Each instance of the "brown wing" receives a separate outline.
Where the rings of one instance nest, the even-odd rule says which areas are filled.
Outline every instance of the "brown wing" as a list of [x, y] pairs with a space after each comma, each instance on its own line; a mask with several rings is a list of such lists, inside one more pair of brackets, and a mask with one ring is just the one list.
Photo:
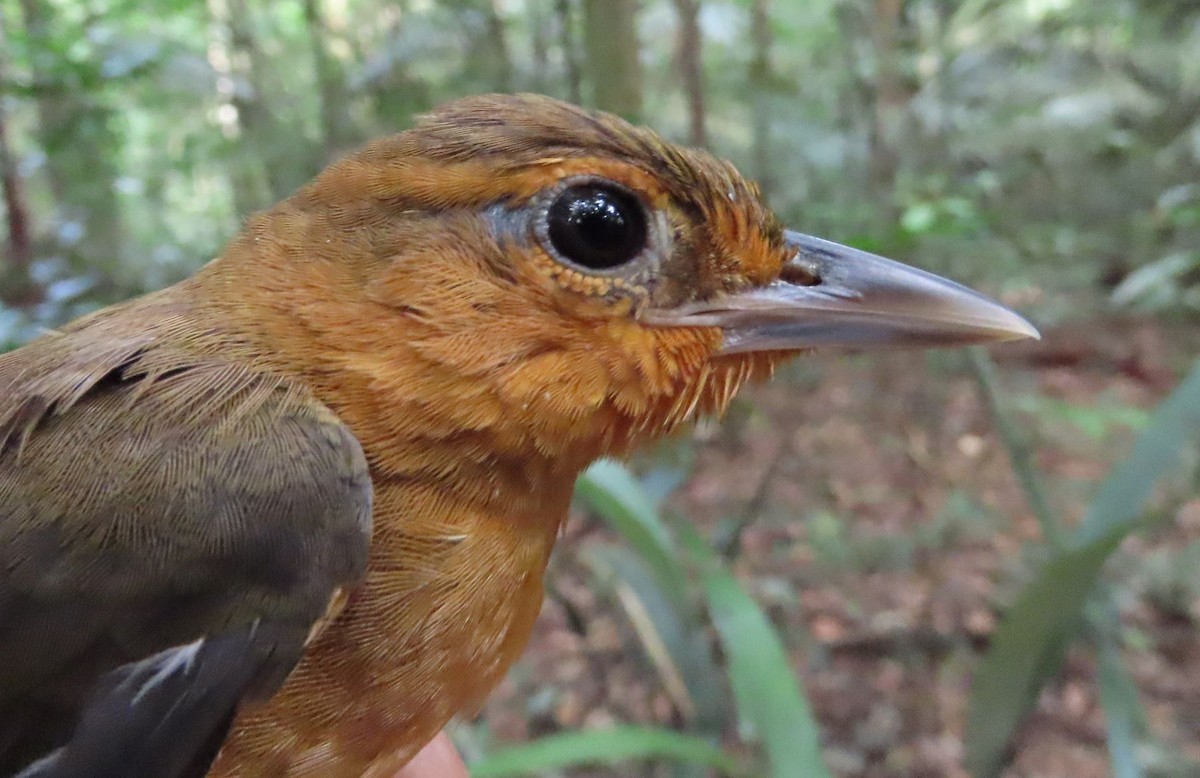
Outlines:
[[362, 576], [369, 546], [371, 487], [360, 445], [329, 411], [292, 384], [233, 364], [168, 355], [141, 338], [115, 339], [87, 330], [52, 337], [0, 358], [0, 775], [8, 775], [38, 759], [28, 776], [203, 776], [243, 698], [271, 695], [302, 654], [305, 640], [339, 590]]

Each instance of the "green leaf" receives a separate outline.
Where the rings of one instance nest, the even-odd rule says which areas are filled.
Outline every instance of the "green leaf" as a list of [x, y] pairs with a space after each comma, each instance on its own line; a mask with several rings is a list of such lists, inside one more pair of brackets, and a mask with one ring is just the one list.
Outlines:
[[778, 778], [797, 776], [824, 778], [830, 775], [821, 755], [819, 730], [798, 679], [791, 667], [781, 642], [765, 614], [749, 594], [744, 591], [711, 550], [693, 531], [687, 530], [688, 548], [701, 559], [704, 569], [703, 577], [711, 616], [719, 634], [727, 658], [729, 674], [740, 716], [761, 739], [770, 767], [769, 775]]
[[689, 603], [683, 606], [673, 601], [661, 586], [642, 558], [625, 546], [593, 545], [582, 552], [581, 557], [605, 584], [611, 587], [635, 630], [670, 696], [692, 727], [715, 738], [723, 731], [727, 719], [728, 701], [723, 682], [723, 674], [716, 664], [706, 630], [698, 610]]
[[1098, 682], [1100, 701], [1104, 711], [1107, 734], [1107, 746], [1110, 756], [1113, 778], [1143, 778], [1145, 773], [1136, 757], [1136, 745], [1145, 729], [1145, 715], [1138, 697], [1137, 689], [1125, 666], [1112, 638], [1105, 638], [1098, 648]]
[[511, 747], [488, 756], [470, 766], [471, 778], [507, 778], [511, 776], [539, 775], [549, 771], [582, 766], [614, 765], [631, 760], [650, 760], [693, 763], [703, 765], [727, 775], [735, 771], [735, 762], [728, 754], [701, 738], [661, 729], [626, 726], [607, 730], [565, 733], [548, 736], [524, 745]]
[[1130, 456], [1109, 473], [1072, 538], [1070, 549], [1053, 558], [1022, 593], [997, 630], [989, 652], [978, 668], [971, 694], [966, 735], [967, 766], [977, 778], [994, 776], [1003, 764], [1009, 741], [1024, 715], [1032, 708], [1045, 681], [1057, 671], [1067, 644], [1081, 623], [1084, 605], [1108, 556], [1138, 525], [1155, 485], [1174, 465], [1186, 444], [1200, 437], [1200, 361], [1182, 384], [1157, 408], [1137, 440]]
[[677, 551], [669, 533], [654, 504], [638, 481], [624, 465], [611, 460], [600, 460], [593, 464], [576, 482], [576, 495], [582, 502], [608, 522], [649, 564], [660, 584], [674, 602], [682, 607], [687, 601], [684, 585], [685, 572], [677, 559]]
[[1073, 537], [1075, 545], [1084, 545], [1120, 526], [1126, 526], [1139, 520], [1157, 482], [1176, 464], [1186, 445], [1200, 441], [1200, 360], [1189, 375], [1154, 412], [1147, 426], [1139, 436], [1129, 457], [1113, 469], [1104, 481]]
[[998, 774], [1004, 763], [1009, 742], [1022, 718], [1032, 707], [1045, 680], [1055, 673], [1062, 659], [1064, 647], [1080, 625], [1083, 606], [1103, 564], [1132, 527], [1122, 527], [1081, 547], [1064, 552], [1050, 561], [1023, 591], [994, 634], [990, 649], [977, 669], [971, 691], [965, 739], [967, 768], [975, 778], [989, 778]]
[[937, 219], [937, 212], [933, 203], [921, 202], [911, 205], [901, 216], [901, 225], [908, 233], [920, 234], [932, 231]]

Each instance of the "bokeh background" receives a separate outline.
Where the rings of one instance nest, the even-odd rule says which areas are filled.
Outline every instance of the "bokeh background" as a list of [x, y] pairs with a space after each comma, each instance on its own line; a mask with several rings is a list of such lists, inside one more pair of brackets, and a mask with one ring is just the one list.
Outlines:
[[921, 265], [979, 287], [1024, 312], [1043, 329], [1044, 341], [981, 352], [810, 357], [742, 398], [721, 423], [706, 423], [620, 470], [610, 464], [592, 474], [550, 572], [547, 603], [530, 650], [478, 719], [458, 724], [454, 735], [481, 775], [847, 775], [1200, 775], [1200, 457], [1200, 362], [1200, 2], [1188, 0], [541, 0], [0, 0], [0, 165], [4, 238], [0, 280], [0, 349], [87, 311], [182, 278], [220, 251], [245, 215], [286, 196], [336, 155], [371, 137], [404, 129], [416, 114], [459, 94], [533, 90], [616, 112], [734, 160], [792, 227]]

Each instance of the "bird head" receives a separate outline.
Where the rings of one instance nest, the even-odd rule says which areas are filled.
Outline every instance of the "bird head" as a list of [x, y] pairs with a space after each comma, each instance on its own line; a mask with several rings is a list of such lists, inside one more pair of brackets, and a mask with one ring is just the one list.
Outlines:
[[252, 257], [258, 268], [247, 276], [278, 313], [301, 326], [285, 327], [273, 348], [306, 351], [304, 360], [338, 411], [362, 416], [349, 422], [359, 436], [424, 441], [423, 452], [444, 443], [484, 459], [508, 450], [519, 461], [534, 453], [578, 466], [667, 432], [694, 415], [721, 411], [746, 379], [767, 375], [782, 358], [817, 347], [939, 346], [1036, 337], [1036, 331], [1017, 314], [959, 285], [905, 265], [784, 229], [756, 189], [729, 164], [699, 150], [679, 147], [609, 114], [591, 112], [546, 97], [500, 95], [461, 99], [421, 119], [412, 130], [381, 140], [329, 168], [293, 198], [251, 223], [230, 254]]

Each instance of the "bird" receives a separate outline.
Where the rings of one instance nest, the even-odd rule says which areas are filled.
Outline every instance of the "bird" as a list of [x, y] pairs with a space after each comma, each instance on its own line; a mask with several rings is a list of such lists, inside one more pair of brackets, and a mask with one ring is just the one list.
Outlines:
[[727, 162], [610, 115], [536, 95], [483, 95], [457, 99], [330, 165], [288, 199], [247, 219], [222, 254], [180, 283], [86, 315], [0, 357], [0, 774], [24, 777], [392, 776], [456, 714], [472, 715], [522, 651], [541, 605], [546, 561], [566, 519], [576, 477], [598, 457], [620, 457], [702, 415], [719, 414], [743, 384], [767, 378], [778, 363], [814, 349], [925, 348], [1038, 337], [1032, 325], [1007, 307], [937, 275], [782, 227], [757, 188]]

